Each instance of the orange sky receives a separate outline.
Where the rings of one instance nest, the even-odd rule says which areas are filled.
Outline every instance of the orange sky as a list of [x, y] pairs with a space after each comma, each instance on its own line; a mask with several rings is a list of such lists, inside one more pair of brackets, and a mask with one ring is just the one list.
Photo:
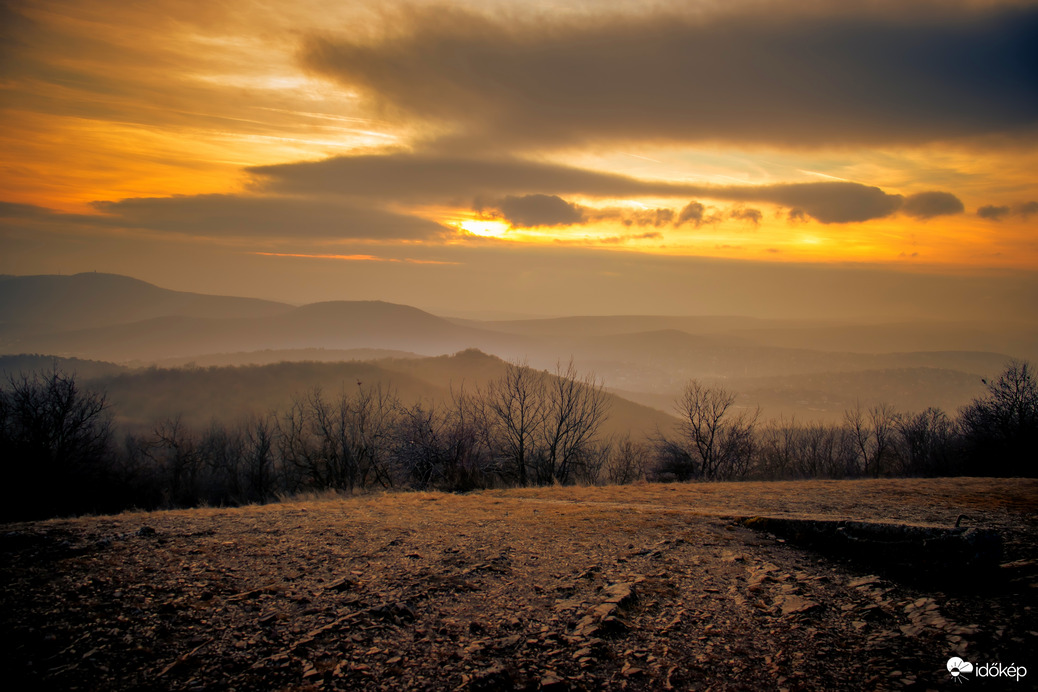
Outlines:
[[[351, 284], [315, 278], [300, 261], [317, 257], [433, 263], [462, 285], [471, 249], [504, 248], [515, 258], [517, 276], [528, 251], [600, 251], [606, 275], [618, 257], [711, 258], [761, 264], [856, 265], [927, 274], [1031, 277], [1038, 268], [1038, 183], [1036, 37], [1038, 5], [1018, 2], [875, 3], [851, 9], [844, 3], [726, 3], [542, 2], [366, 3], [169, 0], [129, 5], [108, 0], [9, 2], [1, 12], [0, 149], [0, 272], [20, 274], [105, 269], [190, 289], [190, 279], [223, 292], [256, 294], [271, 290], [246, 257], [280, 258], [295, 296], [348, 298]], [[398, 277], [420, 298], [429, 274]], [[167, 259], [176, 255], [187, 270], [174, 274]]]

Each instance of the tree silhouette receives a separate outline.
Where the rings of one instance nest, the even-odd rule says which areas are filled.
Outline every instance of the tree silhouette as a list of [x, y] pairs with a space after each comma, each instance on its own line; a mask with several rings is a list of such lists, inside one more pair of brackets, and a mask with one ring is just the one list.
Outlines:
[[755, 432], [759, 411], [734, 413], [732, 409], [736, 396], [721, 387], [711, 387], [692, 379], [686, 386], [683, 394], [675, 406], [680, 418], [677, 439], [661, 438], [657, 445], [658, 454], [672, 465], [680, 459], [692, 465], [687, 474], [676, 473], [677, 477], [687, 476], [707, 480], [727, 480], [741, 477], [749, 470], [756, 441]]
[[970, 470], [974, 473], [1003, 476], [1034, 476], [1038, 470], [1035, 451], [1038, 444], [1038, 386], [1032, 369], [1026, 361], [1011, 360], [997, 380], [986, 382], [988, 392], [961, 410], [960, 421]]
[[56, 367], [49, 372], [35, 372], [9, 377], [7, 383], [0, 388], [0, 458], [4, 466], [5, 481], [0, 516], [7, 518], [28, 518], [96, 510], [105, 505], [104, 472], [111, 441], [111, 423], [105, 394], [80, 390], [73, 374], [62, 373]]

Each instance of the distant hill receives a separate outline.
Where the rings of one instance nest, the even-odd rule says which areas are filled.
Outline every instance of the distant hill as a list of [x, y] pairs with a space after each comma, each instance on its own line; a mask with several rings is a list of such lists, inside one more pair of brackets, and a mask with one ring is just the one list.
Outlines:
[[[420, 400], [427, 405], [449, 403], [452, 390], [471, 392], [505, 372], [506, 362], [473, 349], [452, 356], [408, 359], [396, 358], [365, 362], [285, 362], [269, 365], [232, 367], [119, 369], [112, 373], [94, 377], [84, 375], [86, 386], [106, 392], [117, 421], [126, 431], [147, 432], [158, 422], [178, 416], [191, 427], [206, 426], [212, 420], [231, 422], [251, 414], [264, 414], [274, 409], [285, 410], [296, 397], [318, 386], [331, 399], [343, 391], [353, 392], [358, 386], [391, 388], [406, 406]], [[674, 422], [669, 415], [607, 393], [611, 417], [602, 430], [606, 434], [630, 432], [636, 436], [649, 434]]]
[[225, 297], [167, 290], [126, 276], [94, 273], [67, 275], [18, 276], [0, 275], [0, 336], [49, 333], [124, 324], [168, 316], [217, 319], [222, 318], [255, 318], [272, 316], [291, 310], [291, 305], [249, 298]]
[[1038, 360], [1038, 327], [1026, 324], [984, 323], [912, 322], [913, 323], [849, 324], [779, 324], [766, 327], [742, 328], [732, 331], [732, 335], [748, 339], [762, 345], [792, 348], [806, 348], [825, 351], [850, 351], [864, 353], [959, 351], [973, 351], [1007, 353], [1019, 358]]
[[161, 360], [154, 363], [136, 363], [136, 365], [153, 365], [166, 368], [181, 367], [235, 366], [246, 365], [265, 365], [283, 362], [311, 361], [318, 362], [367, 361], [391, 358], [419, 358], [422, 356], [411, 352], [372, 348], [344, 349], [302, 348], [300, 349], [273, 349], [210, 354]]
[[818, 322], [763, 319], [737, 316], [665, 316], [643, 315], [618, 315], [614, 316], [580, 316], [516, 320], [503, 320], [480, 322], [469, 320], [453, 320], [459, 323], [491, 329], [507, 333], [535, 336], [591, 337], [668, 330], [677, 330], [692, 334], [720, 334], [743, 330], [819, 326]]
[[952, 370], [985, 377], [998, 373], [1010, 356], [1001, 353], [946, 351], [898, 353], [859, 353], [848, 351], [838, 352], [762, 345], [744, 337], [725, 335], [697, 335], [675, 330], [660, 331], [574, 339], [559, 343], [561, 351], [572, 354], [582, 369], [593, 370], [613, 387], [629, 391], [671, 393], [679, 391], [689, 379], [737, 380], [750, 378], [807, 376], [814, 374], [926, 367]]
[[1038, 327], [1028, 322], [957, 323], [942, 321], [927, 322], [849, 323], [814, 320], [767, 319], [736, 316], [579, 316], [554, 318], [479, 322], [468, 320], [453, 320], [458, 323], [513, 334], [542, 337], [562, 337], [573, 339], [679, 331], [692, 335], [722, 337], [760, 346], [821, 351], [866, 353], [957, 351], [976, 351], [1008, 353], [1021, 358], [1038, 359]]
[[426, 358], [397, 358], [379, 359], [380, 366], [392, 371], [404, 373], [424, 380], [443, 388], [480, 385], [503, 375], [506, 369], [506, 362], [499, 358], [482, 352], [477, 349], [466, 349], [455, 354]]
[[60, 355], [121, 361], [153, 361], [175, 358], [185, 359], [217, 353], [314, 348], [335, 349], [378, 348], [436, 356], [475, 346], [508, 354], [511, 342], [522, 342], [521, 338], [503, 336], [496, 333], [458, 325], [415, 308], [378, 301], [337, 301], [279, 309], [273, 313], [256, 316], [205, 317], [181, 314], [169, 314], [133, 322], [125, 322], [74, 330], [6, 334], [1, 345], [7, 351], [55, 353]]
[[[463, 391], [472, 392], [476, 388], [503, 375], [507, 366], [506, 361], [475, 349], [470, 349], [453, 355], [418, 359], [392, 359], [376, 361], [384, 369], [406, 374], [437, 385], [446, 393]], [[652, 434], [658, 429], [667, 429], [676, 421], [670, 414], [632, 401], [606, 391], [610, 409], [610, 418], [603, 427], [603, 434], [622, 434], [629, 431], [635, 436]]]
[[[133, 366], [185, 366], [274, 365], [281, 361], [354, 361], [323, 372], [282, 369], [289, 390], [310, 381], [335, 384], [352, 378], [364, 360], [368, 379], [393, 378], [423, 396], [444, 396], [452, 386], [485, 380], [504, 367], [499, 359], [522, 361], [547, 371], [572, 359], [579, 371], [594, 373], [610, 390], [667, 412], [690, 378], [720, 383], [765, 406], [766, 415], [840, 416], [847, 402], [883, 400], [904, 410], [936, 405], [950, 410], [974, 397], [980, 377], [996, 376], [1011, 357], [1038, 359], [1038, 330], [1026, 324], [926, 323], [859, 324], [720, 316], [592, 316], [500, 321], [446, 319], [409, 306], [377, 301], [331, 301], [298, 306], [259, 300], [170, 291], [129, 277], [101, 274], [80, 274], [73, 276], [0, 276], [0, 354], [52, 354], [91, 376], [141, 376], [88, 363], [104, 361]], [[254, 403], [273, 401], [272, 395], [256, 390]], [[143, 396], [133, 400], [140, 411], [150, 410]], [[210, 411], [214, 408], [199, 397], [196, 411]], [[190, 380], [205, 392], [205, 382]]]
[[45, 374], [55, 369], [64, 373], [73, 373], [83, 380], [88, 380], [106, 377], [128, 372], [128, 368], [108, 362], [32, 354], [0, 355], [0, 386], [8, 380], [9, 376], [17, 376], [22, 373], [27, 374], [34, 372]]
[[125, 429], [138, 432], [150, 431], [156, 423], [179, 416], [185, 424], [195, 428], [207, 426], [212, 421], [231, 423], [250, 415], [263, 415], [275, 409], [285, 411], [295, 396], [302, 396], [315, 387], [320, 387], [328, 399], [335, 398], [343, 391], [356, 391], [359, 382], [366, 387], [381, 385], [395, 390], [404, 402], [439, 400], [444, 394], [439, 387], [401, 373], [394, 373], [368, 362], [317, 363], [313, 362], [285, 362], [276, 364], [257, 366], [191, 368], [148, 368], [92, 380], [89, 385], [106, 391], [118, 423]]

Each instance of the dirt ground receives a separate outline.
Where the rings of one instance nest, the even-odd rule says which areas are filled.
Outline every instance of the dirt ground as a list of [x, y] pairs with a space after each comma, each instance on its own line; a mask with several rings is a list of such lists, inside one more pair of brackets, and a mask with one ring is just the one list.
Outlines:
[[[265, 506], [143, 513], [14, 524], [0, 526], [0, 614], [4, 639], [1, 662], [10, 689], [199, 690], [339, 689], [530, 690], [947, 689], [954, 681], [945, 667], [949, 658], [1027, 667], [1027, 680], [970, 678], [972, 689], [1033, 689], [1038, 677], [1038, 481], [1016, 479], [867, 480], [863, 481], [642, 485], [622, 487], [503, 490], [469, 494], [405, 493], [346, 498], [326, 497]], [[1004, 566], [963, 580], [924, 579], [809, 549], [741, 526], [737, 517], [813, 517], [952, 526], [962, 513], [964, 525], [998, 529], [1005, 541]]]

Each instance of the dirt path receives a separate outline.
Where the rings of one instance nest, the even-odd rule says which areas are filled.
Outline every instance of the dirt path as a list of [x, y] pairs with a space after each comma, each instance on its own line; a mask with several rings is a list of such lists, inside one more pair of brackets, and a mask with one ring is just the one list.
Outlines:
[[[949, 478], [941, 481], [685, 485], [492, 491], [464, 496], [415, 493], [230, 509], [160, 512], [8, 525], [0, 538], [4, 667], [20, 689], [754, 689], [928, 689], [946, 686], [948, 657], [1026, 665], [1038, 676], [1035, 572], [1023, 562], [1038, 557], [1038, 483]], [[952, 588], [904, 582], [880, 570], [820, 555], [736, 525], [725, 516], [802, 515], [951, 524], [960, 512], [1004, 532], [1011, 569], [981, 585]]]

